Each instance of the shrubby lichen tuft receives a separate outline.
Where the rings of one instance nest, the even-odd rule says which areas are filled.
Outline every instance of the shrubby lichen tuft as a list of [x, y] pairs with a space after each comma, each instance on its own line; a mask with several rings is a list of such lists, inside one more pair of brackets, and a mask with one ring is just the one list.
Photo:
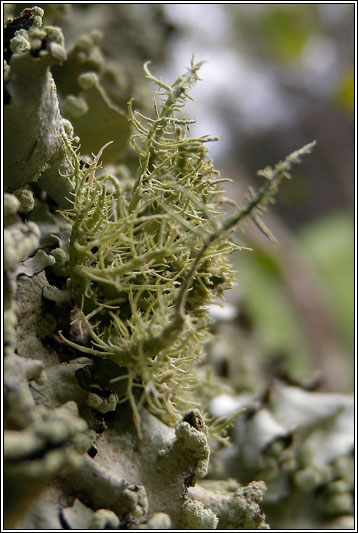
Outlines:
[[68, 253], [73, 296], [81, 310], [81, 322], [90, 334], [92, 346], [84, 346], [66, 340], [70, 344], [83, 352], [109, 359], [123, 369], [111, 380], [112, 386], [120, 383], [120, 401], [130, 401], [134, 420], [140, 436], [139, 407], [144, 404], [155, 414], [171, 425], [189, 405], [195, 405], [189, 393], [193, 378], [190, 371], [202, 355], [204, 345], [208, 338], [208, 307], [214, 298], [222, 296], [225, 290], [232, 286], [233, 274], [228, 258], [229, 254], [238, 247], [229, 239], [234, 227], [249, 215], [267, 233], [259, 217], [267, 203], [272, 200], [281, 179], [287, 177], [292, 164], [298, 161], [300, 155], [310, 151], [310, 145], [295, 153], [275, 167], [260, 172], [268, 180], [258, 192], [250, 191], [249, 202], [230, 218], [226, 217], [221, 205], [225, 202], [218, 172], [208, 156], [206, 144], [217, 139], [205, 136], [196, 139], [189, 136], [190, 126], [194, 121], [186, 118], [181, 111], [190, 97], [189, 90], [199, 79], [198, 72], [201, 64], [192, 62], [191, 67], [170, 86], [153, 76], [145, 65], [146, 76], [157, 86], [161, 105], [154, 98], [154, 118], [149, 118], [133, 110], [133, 101], [129, 102], [130, 120], [136, 131], [130, 142], [138, 157], [139, 167], [129, 191], [121, 187], [120, 181], [105, 172], [97, 173], [103, 151], [112, 142], [106, 143], [88, 167], [81, 163], [78, 146], [65, 137], [68, 164], [71, 170], [67, 177], [72, 188], [72, 208], [61, 213], [73, 225]]
[[[232, 285], [232, 272], [227, 255], [237, 247], [226, 238], [214, 243], [205, 250], [193, 273], [192, 268], [209, 235], [218, 229], [224, 215], [220, 207], [223, 200], [220, 178], [207, 154], [206, 143], [215, 139], [207, 137], [193, 139], [188, 136], [189, 125], [193, 122], [177, 115], [189, 96], [188, 89], [197, 81], [200, 64], [193, 63], [187, 74], [181, 77], [170, 87], [151, 75], [146, 67], [147, 76], [158, 85], [165, 101], [160, 110], [155, 100], [155, 118], [149, 118], [132, 111], [132, 101], [129, 106], [131, 121], [137, 131], [131, 142], [139, 157], [139, 168], [129, 194], [122, 190], [120, 182], [104, 172], [99, 178], [96, 174], [103, 148], [88, 169], [81, 166], [77, 149], [67, 141], [68, 161], [72, 169], [71, 176], [73, 208], [62, 213], [73, 224], [69, 254], [73, 295], [81, 309], [82, 322], [91, 334], [92, 347], [76, 346], [82, 351], [110, 359], [126, 370], [112, 381], [127, 380], [127, 389], [122, 399], [131, 402], [139, 432], [138, 405], [146, 403], [152, 411], [170, 423], [176, 422], [187, 405], [192, 376], [189, 371], [202, 354], [203, 346], [208, 337], [208, 304]], [[186, 280], [188, 286], [185, 291], [181, 290]]]

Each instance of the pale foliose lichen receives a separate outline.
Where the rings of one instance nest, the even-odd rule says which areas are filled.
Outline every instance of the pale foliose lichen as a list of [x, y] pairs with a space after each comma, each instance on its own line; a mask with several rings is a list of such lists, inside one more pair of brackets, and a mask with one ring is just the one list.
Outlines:
[[54, 64], [61, 64], [66, 58], [63, 35], [60, 29], [49, 26], [42, 27], [43, 10], [38, 7], [24, 10], [21, 18], [9, 20], [5, 30], [5, 49], [6, 59], [10, 67], [5, 89], [6, 101], [4, 112], [4, 123], [7, 133], [4, 142], [4, 164], [5, 186], [11, 190], [20, 188], [32, 181], [37, 181], [58, 203], [65, 202], [66, 188], [58, 184], [58, 170], [64, 166], [64, 148], [61, 136], [64, 134], [55, 85], [49, 67]]
[[[260, 216], [291, 169], [312, 148], [310, 144], [260, 173], [266, 180], [257, 192], [251, 190], [245, 203], [232, 216], [225, 215], [223, 183], [208, 154], [207, 146], [215, 137], [190, 137], [191, 121], [182, 111], [198, 78], [200, 63], [194, 63], [171, 86], [152, 75], [146, 63], [145, 75], [158, 89], [152, 116], [135, 110], [131, 99], [127, 114], [116, 106], [123, 100], [117, 79], [99, 48], [100, 32], [78, 36], [79, 19], [69, 17], [67, 30], [77, 39], [67, 53], [61, 29], [42, 23], [44, 11], [36, 6], [9, 20], [5, 29], [5, 198], [4, 202], [5, 274], [5, 445], [6, 527], [23, 529], [267, 529], [263, 510], [265, 486], [249, 461], [269, 455], [276, 467], [291, 432], [272, 409], [254, 418], [255, 428], [245, 419], [252, 445], [251, 456], [245, 444], [238, 455], [248, 454], [237, 477], [248, 471], [245, 487], [234, 481], [205, 489], [200, 483], [210, 470], [210, 448], [219, 455], [223, 432], [235, 422], [239, 411], [226, 418], [210, 418], [207, 412], [212, 398], [222, 385], [218, 382], [211, 390], [209, 380], [195, 372], [205, 355], [205, 345], [210, 338], [210, 305], [233, 285], [233, 272], [229, 260], [230, 253], [241, 248], [234, 242], [234, 229], [249, 217], [269, 236]], [[325, 483], [323, 466], [303, 458], [289, 480], [297, 487], [311, 488]], [[330, 473], [332, 483], [326, 485], [322, 506], [349, 511], [348, 488]], [[349, 465], [333, 456], [335, 472], [346, 480]], [[277, 432], [272, 444], [263, 427], [265, 421]], [[61, 9], [53, 7], [54, 16], [60, 15]], [[119, 151], [128, 149], [122, 162]], [[130, 125], [134, 131], [128, 147]], [[138, 110], [148, 107], [139, 101]]]
[[108, 397], [104, 398], [93, 392], [89, 392], [87, 400], [87, 404], [91, 407], [104, 414], [111, 411], [115, 411], [118, 403], [118, 399], [115, 393], [111, 393]]
[[209, 508], [214, 512], [217, 519], [217, 529], [243, 530], [252, 529], [269, 529], [269, 525], [265, 522], [265, 516], [260, 507], [263, 498], [266, 491], [266, 486], [264, 482], [260, 481], [254, 481], [243, 487], [239, 487], [235, 491], [223, 492], [219, 482], [215, 488], [215, 482], [211, 482], [211, 490], [199, 486], [190, 489], [189, 494], [199, 502], [205, 508]]
[[[20, 203], [14, 195], [6, 194], [4, 202], [5, 220], [7, 223], [4, 232], [4, 267], [5, 271], [14, 271], [20, 262], [28, 258], [39, 246], [40, 231], [36, 224], [32, 222], [24, 223], [14, 217], [20, 207]], [[13, 220], [9, 220], [12, 215]]]
[[67, 507], [62, 510], [62, 517], [69, 529], [82, 529], [86, 530], [97, 529], [117, 529], [121, 523], [118, 518], [113, 512], [106, 509], [101, 509], [94, 511], [83, 504], [77, 499], [71, 507]]
[[27, 384], [38, 377], [43, 370], [43, 365], [40, 361], [28, 360], [14, 354], [7, 356], [5, 363], [5, 390], [7, 390], [5, 401], [6, 410], [5, 414], [4, 451], [5, 475], [4, 479], [6, 514], [6, 521], [10, 525], [16, 521], [32, 502], [32, 498], [40, 494], [46, 487], [51, 478], [66, 467], [78, 468], [81, 464], [81, 455], [86, 452], [91, 445], [91, 439], [87, 438], [85, 443], [76, 441], [76, 436], [85, 433], [88, 428], [87, 423], [78, 414], [76, 402], [70, 401], [54, 409], [37, 406]]
[[4, 198], [4, 263], [4, 316], [5, 320], [4, 337], [4, 346], [5, 354], [11, 354], [16, 346], [16, 326], [17, 322], [15, 297], [16, 291], [16, 279], [20, 272], [20, 264], [27, 260], [38, 248], [40, 239], [40, 231], [36, 223], [31, 221], [23, 222], [18, 214], [21, 209], [21, 201], [14, 195], [9, 193], [5, 193]]
[[238, 476], [244, 481], [260, 478], [267, 484], [267, 490], [261, 506], [275, 527], [288, 528], [294, 519], [296, 525], [301, 528], [307, 528], [311, 522], [322, 528], [328, 527], [333, 517], [335, 526], [345, 528], [344, 524], [352, 523], [353, 505], [353, 456], [354, 434], [351, 422], [353, 415], [353, 398], [348, 395], [307, 391], [297, 387], [276, 383], [270, 390], [266, 398], [259, 402], [253, 396], [247, 395], [235, 399], [248, 409], [237, 421], [229, 456], [221, 463], [220, 454], [215, 458], [224, 467], [221, 476]]
[[24, 188], [19, 188], [21, 189], [17, 189], [14, 193], [16, 197], [19, 201], [20, 203], [19, 212], [24, 213], [28, 213], [32, 211], [35, 205], [35, 202], [33, 193], [31, 190]]
[[218, 518], [213, 511], [209, 508], [205, 508], [201, 502], [196, 500], [186, 499], [182, 509], [182, 516], [181, 518], [183, 527], [186, 529], [216, 529], [219, 521]]
[[111, 102], [101, 84], [99, 76], [96, 72], [82, 72], [77, 79], [80, 90], [78, 95], [68, 94], [64, 102], [62, 112], [64, 116], [70, 120], [81, 140], [81, 149], [85, 153], [89, 154], [95, 151], [110, 138], [114, 140], [113, 146], [108, 149], [104, 155], [105, 161], [107, 163], [115, 161], [118, 157], [118, 153], [126, 147], [128, 141], [129, 131], [129, 124], [124, 112]]

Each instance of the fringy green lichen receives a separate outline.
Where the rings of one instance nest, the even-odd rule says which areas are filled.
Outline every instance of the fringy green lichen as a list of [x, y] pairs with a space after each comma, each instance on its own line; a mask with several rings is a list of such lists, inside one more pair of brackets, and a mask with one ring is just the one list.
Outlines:
[[124, 192], [119, 181], [105, 172], [97, 172], [102, 152], [110, 143], [106, 144], [88, 167], [80, 162], [79, 151], [65, 136], [68, 163], [71, 170], [68, 176], [72, 189], [72, 209], [62, 213], [72, 226], [69, 250], [69, 266], [73, 295], [81, 311], [82, 324], [89, 332], [92, 342], [91, 348], [66, 341], [83, 352], [110, 359], [123, 369], [112, 381], [112, 387], [120, 386], [122, 401], [128, 400], [132, 406], [134, 421], [140, 434], [139, 406], [146, 404], [149, 409], [168, 423], [175, 423], [188, 405], [194, 405], [189, 393], [193, 378], [190, 371], [201, 356], [204, 344], [208, 338], [208, 305], [232, 285], [233, 274], [227, 256], [237, 247], [229, 239], [230, 232], [248, 215], [262, 228], [258, 215], [272, 198], [280, 181], [302, 154], [310, 151], [310, 145], [293, 154], [283, 162], [262, 172], [268, 182], [256, 193], [251, 191], [248, 204], [230, 218], [226, 218], [220, 206], [224, 201], [221, 183], [212, 161], [207, 155], [206, 143], [217, 139], [208, 137], [192, 138], [187, 135], [193, 120], [186, 119], [180, 111], [190, 97], [188, 90], [197, 82], [200, 65], [193, 62], [187, 73], [179, 78], [170, 86], [153, 76], [145, 65], [146, 76], [159, 87], [158, 95], [163, 102], [161, 106], [154, 100], [154, 119], [133, 111], [132, 100], [129, 104], [130, 120], [137, 133], [131, 137], [131, 145], [138, 155], [139, 167], [130, 192]]
[[[147, 403], [151, 410], [173, 424], [187, 406], [187, 388], [191, 382], [190, 368], [199, 359], [207, 336], [208, 304], [232, 284], [232, 272], [226, 256], [236, 247], [226, 239], [207, 249], [191, 278], [191, 285], [185, 293], [185, 307], [180, 289], [186, 279], [206, 238], [217, 229], [223, 214], [220, 210], [222, 195], [219, 179], [204, 145], [213, 138], [190, 139], [187, 134], [191, 121], [175, 116], [188, 97], [187, 90], [196, 81], [199, 65], [193, 64], [187, 75], [178, 79], [171, 88], [148, 74], [166, 94], [166, 101], [160, 110], [155, 102], [155, 119], [146, 118], [130, 109], [131, 120], [138, 133], [132, 139], [132, 145], [138, 153], [140, 166], [130, 194], [125, 196], [118, 181], [105, 173], [99, 178], [96, 173], [103, 148], [88, 169], [81, 166], [77, 150], [67, 141], [68, 161], [73, 173], [69, 176], [73, 189], [73, 209], [63, 214], [73, 224], [69, 253], [73, 295], [82, 310], [82, 321], [92, 337], [92, 348], [80, 347], [82, 351], [110, 359], [127, 370], [118, 378], [127, 380], [127, 390], [124, 397], [130, 401], [139, 427], [137, 404]], [[138, 400], [133, 393], [137, 388], [141, 392]]]

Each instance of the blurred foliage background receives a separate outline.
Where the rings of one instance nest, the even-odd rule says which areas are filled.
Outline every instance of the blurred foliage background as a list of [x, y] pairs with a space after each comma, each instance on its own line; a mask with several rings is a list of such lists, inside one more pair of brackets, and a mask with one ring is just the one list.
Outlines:
[[280, 376], [307, 384], [310, 380], [324, 390], [347, 391], [353, 388], [354, 318], [354, 78], [354, 6], [345, 4], [273, 5], [221, 5], [165, 6], [170, 19], [179, 29], [172, 40], [166, 65], [176, 69], [193, 51], [208, 62], [202, 69], [203, 83], [197, 88], [198, 124], [200, 132], [220, 133], [223, 141], [214, 148], [215, 162], [224, 175], [234, 179], [227, 193], [231, 199], [240, 200], [249, 184], [258, 185], [257, 170], [277, 161], [297, 147], [316, 138], [317, 144], [313, 154], [294, 172], [295, 179], [282, 185], [277, 204], [266, 216], [266, 221], [279, 243], [278, 248], [265, 241], [255, 228], [248, 226], [242, 239], [255, 252], [239, 254], [234, 260], [238, 284], [232, 297], [239, 310], [238, 319], [247, 336], [248, 322], [254, 334], [257, 351], [263, 356], [265, 377]]
[[[151, 106], [152, 90], [143, 74], [143, 62], [152, 60], [152, 71], [170, 82], [190, 63], [192, 54], [206, 62], [202, 69], [203, 81], [194, 90], [195, 101], [191, 111], [198, 119], [193, 134], [220, 135], [223, 140], [210, 148], [221, 175], [233, 179], [227, 186], [227, 197], [235, 201], [242, 200], [249, 185], [258, 186], [257, 170], [273, 164], [294, 150], [316, 138], [317, 144], [313, 154], [294, 170], [295, 179], [283, 185], [276, 204], [264, 219], [280, 244], [277, 248], [249, 224], [237, 239], [255, 251], [238, 253], [233, 259], [237, 275], [237, 285], [227, 297], [230, 320], [220, 321], [225, 314], [225, 307], [216, 324], [216, 341], [209, 354], [221, 377], [230, 377], [236, 390], [262, 391], [274, 377], [326, 391], [347, 392], [353, 390], [354, 318], [354, 10], [354, 4], [37, 4], [45, 10], [45, 23], [62, 26], [68, 50], [83, 35], [97, 29], [103, 35], [87, 57], [86, 71], [92, 60], [94, 71], [102, 61], [101, 81], [112, 102], [124, 110], [130, 97], [134, 96], [143, 110]], [[33, 4], [5, 4], [5, 18], [16, 15]], [[61, 73], [54, 74], [61, 95]], [[75, 94], [76, 87], [62, 89]]]

